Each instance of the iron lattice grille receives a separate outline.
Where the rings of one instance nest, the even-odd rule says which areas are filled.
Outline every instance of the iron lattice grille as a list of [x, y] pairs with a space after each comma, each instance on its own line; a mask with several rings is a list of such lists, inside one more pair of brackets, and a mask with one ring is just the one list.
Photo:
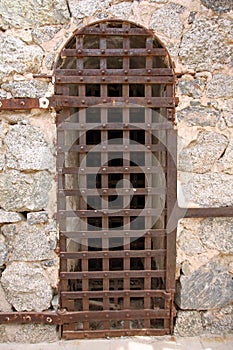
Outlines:
[[173, 326], [173, 306], [175, 259], [175, 229], [168, 233], [166, 227], [176, 200], [176, 135], [173, 129], [174, 103], [174, 77], [167, 52], [153, 35], [144, 29], [128, 22], [110, 21], [95, 24], [78, 31], [62, 51], [56, 72], [56, 105], [59, 110], [57, 119], [58, 133], [58, 217], [60, 229], [60, 306], [69, 312], [69, 318], [64, 310], [62, 333], [65, 339], [75, 338], [132, 335], [161, 335], [170, 333]]

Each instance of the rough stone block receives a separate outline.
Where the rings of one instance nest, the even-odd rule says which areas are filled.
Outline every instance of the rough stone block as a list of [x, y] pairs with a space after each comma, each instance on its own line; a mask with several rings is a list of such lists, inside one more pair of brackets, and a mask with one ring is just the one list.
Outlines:
[[199, 312], [197, 311], [178, 311], [174, 330], [174, 334], [180, 336], [186, 337], [193, 336], [198, 336], [202, 334], [203, 333], [203, 329], [201, 316]]
[[192, 141], [189, 145], [181, 150], [179, 154], [179, 170], [189, 172], [201, 173], [205, 173], [212, 170], [212, 167], [221, 156], [224, 152], [228, 144], [228, 140], [226, 136], [225, 136], [216, 132], [203, 131], [198, 134], [197, 139]]
[[39, 225], [28, 225], [27, 223], [17, 224], [17, 228], [11, 247], [11, 253], [9, 256], [9, 261], [38, 261], [52, 259], [56, 256], [50, 247], [50, 239], [49, 232], [47, 232], [46, 227]]
[[45, 208], [48, 202], [48, 192], [50, 188], [51, 182], [51, 178], [49, 174], [45, 171], [33, 173], [21, 173], [15, 170], [11, 170], [0, 174], [0, 205], [4, 210], [9, 211], [17, 211], [21, 212], [26, 211], [37, 211], [41, 210]]
[[1, 209], [0, 210], [0, 224], [7, 223], [11, 223], [18, 222], [26, 219], [25, 218], [22, 214], [21, 214], [14, 212], [8, 212]]
[[233, 24], [229, 22], [228, 30], [225, 26], [225, 23], [208, 18], [203, 16], [204, 17], [197, 17], [194, 21], [191, 27], [184, 35], [181, 42], [179, 55], [183, 64], [187, 65], [190, 68], [199, 71], [213, 71], [220, 68], [224, 65], [227, 64], [231, 65], [232, 55], [232, 50], [231, 46], [227, 44], [229, 33]]
[[[11, 306], [6, 299], [5, 293], [0, 283], [0, 312], [10, 312], [12, 311], [12, 307]], [[0, 333], [1, 335], [1, 330]], [[1, 336], [0, 338], [1, 339]], [[0, 341], [1, 343], [1, 340]]]
[[231, 1], [227, 0], [201, 0], [202, 4], [208, 8], [218, 13], [227, 12], [233, 10], [233, 5]]
[[33, 263], [17, 262], [13, 262], [12, 264], [8, 265], [2, 274], [1, 282], [6, 294], [7, 299], [10, 304], [18, 311], [41, 311], [45, 310], [49, 308], [52, 300], [52, 288], [43, 268], [38, 264]]
[[0, 75], [0, 80], [4, 77], [9, 77], [9, 75], [16, 73], [20, 74], [27, 73], [39, 73], [39, 72], [43, 57], [43, 51], [40, 46], [32, 45], [28, 45], [21, 40], [15, 37], [8, 34], [7, 36], [3, 35], [0, 38], [0, 50], [1, 54]]
[[29, 125], [14, 125], [10, 127], [9, 131], [6, 136], [5, 140], [6, 148], [6, 162], [8, 167], [20, 170], [45, 170], [49, 169], [53, 166], [54, 162], [52, 154], [50, 148], [45, 140], [43, 133], [37, 128], [33, 126]]
[[43, 26], [49, 24], [63, 24], [68, 22], [70, 18], [66, 0], [45, 0], [37, 2], [33, 0], [14, 0], [12, 3], [7, 0], [1, 0], [1, 4], [0, 13], [2, 23], [1, 26], [4, 29], [13, 28], [11, 27], [20, 28], [30, 28], [36, 26]]
[[199, 105], [191, 106], [187, 107], [177, 111], [177, 117], [178, 121], [186, 123], [189, 126], [216, 126], [217, 123], [220, 117], [220, 115], [219, 111], [214, 108], [204, 106], [197, 104]]
[[82, 18], [94, 15], [97, 11], [100, 12], [106, 10], [104, 9], [108, 9], [112, 1], [113, 0], [106, 0], [99, 2], [95, 0], [79, 0], [78, 5], [76, 0], [70, 0], [69, 2], [69, 6], [72, 16], [73, 17], [77, 20], [82, 19]]
[[202, 97], [205, 85], [205, 83], [203, 79], [191, 79], [183, 78], [185, 79], [180, 79], [178, 82], [178, 88], [179, 92], [183, 95], [187, 95], [187, 96], [195, 98], [195, 99], [198, 98]]
[[218, 334], [229, 334], [233, 332], [233, 306], [232, 304], [220, 309], [211, 310], [202, 313], [202, 321], [205, 332], [206, 332], [217, 335]]
[[233, 218], [209, 218], [201, 221], [199, 228], [199, 237], [202, 242], [207, 248], [211, 249], [215, 249], [219, 251], [223, 254], [233, 254]]
[[179, 247], [182, 251], [183, 252], [188, 255], [200, 254], [206, 251], [206, 250], [203, 246], [198, 236], [196, 236], [193, 232], [189, 231], [191, 230], [183, 229], [179, 235], [177, 242], [177, 243]]
[[11, 95], [15, 98], [24, 98], [22, 97], [31, 98], [40, 98], [45, 96], [48, 90], [48, 82], [36, 81], [33, 80], [31, 81], [11, 82], [2, 84], [2, 89], [6, 90], [6, 91], [11, 93]]
[[5, 264], [8, 251], [7, 246], [5, 241], [5, 237], [1, 234], [0, 235], [0, 266], [3, 266]]
[[228, 75], [224, 74], [216, 74], [212, 78], [207, 85], [207, 91], [206, 93], [208, 98], [222, 98], [233, 97], [233, 76]]
[[29, 225], [42, 224], [47, 223], [48, 221], [48, 212], [42, 211], [40, 212], [35, 212], [27, 213], [27, 221]]
[[210, 207], [229, 206], [233, 206], [233, 200], [232, 196], [233, 190], [233, 176], [225, 174], [219, 173], [215, 173], [195, 174], [184, 172], [180, 172], [179, 175], [180, 181], [182, 185], [182, 189], [185, 200], [192, 207]]
[[180, 281], [177, 286], [176, 297], [176, 304], [183, 310], [187, 309], [198, 310], [205, 310], [217, 308], [221, 308], [229, 303], [233, 300], [233, 281], [231, 276], [228, 272], [224, 264], [220, 263], [216, 261], [212, 261], [209, 263], [201, 267], [190, 275], [188, 276], [181, 276]]
[[19, 324], [13, 324], [11, 325], [0, 325], [0, 338], [2, 343], [10, 342], [11, 343], [23, 343], [21, 344], [29, 343], [33, 344], [40, 343], [50, 343], [58, 341], [58, 336], [57, 332], [56, 325], [31, 324], [17, 325]]
[[38, 28], [38, 27], [32, 29], [31, 33], [32, 35], [33, 41], [37, 44], [41, 44], [54, 38], [55, 34], [62, 28], [59, 26], [54, 27], [50, 26], [46, 26]]

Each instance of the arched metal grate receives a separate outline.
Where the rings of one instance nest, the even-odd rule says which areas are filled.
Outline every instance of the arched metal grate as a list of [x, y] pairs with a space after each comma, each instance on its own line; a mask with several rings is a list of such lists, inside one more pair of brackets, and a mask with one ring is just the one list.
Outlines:
[[167, 227], [176, 201], [176, 134], [173, 123], [175, 103], [174, 92], [174, 74], [168, 53], [153, 33], [132, 23], [113, 20], [98, 22], [75, 32], [73, 37], [61, 52], [55, 72], [55, 104], [57, 109], [58, 151], [57, 163], [58, 171], [58, 218], [60, 230], [60, 304], [64, 310], [62, 332], [64, 338], [69, 339], [92, 337], [135, 335], [161, 335], [171, 333], [173, 326], [173, 304], [175, 277], [175, 227]]

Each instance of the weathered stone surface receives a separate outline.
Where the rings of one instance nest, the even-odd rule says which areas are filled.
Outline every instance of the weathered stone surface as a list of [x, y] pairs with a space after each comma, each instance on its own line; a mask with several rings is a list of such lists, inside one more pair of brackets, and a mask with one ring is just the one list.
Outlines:
[[58, 341], [58, 336], [57, 329], [56, 325], [31, 324], [18, 325], [16, 324], [9, 325], [0, 325], [0, 335], [1, 343], [11, 342], [12, 343], [30, 343], [34, 344], [39, 343], [49, 343], [53, 342]]
[[0, 174], [0, 205], [4, 210], [8, 211], [17, 211], [21, 212], [26, 211], [37, 211], [41, 210], [45, 208], [48, 202], [48, 192], [50, 188], [51, 179], [49, 174], [46, 171], [34, 173], [21, 173], [15, 170], [11, 170]]
[[221, 156], [227, 147], [228, 141], [227, 137], [221, 134], [214, 132], [203, 131], [198, 134], [197, 139], [192, 141], [188, 146], [181, 150], [179, 154], [179, 170], [188, 172], [203, 173], [210, 171], [215, 163]]
[[69, 12], [67, 6], [66, 0], [46, 0], [42, 1], [26, 0], [14, 0], [14, 3], [7, 0], [1, 0], [0, 16], [2, 21], [1, 28], [6, 29], [14, 27], [19, 28], [29, 28], [37, 26], [43, 26], [49, 24], [63, 24], [69, 21], [70, 17]]
[[189, 31], [184, 34], [181, 44], [179, 53], [182, 63], [188, 65], [189, 67], [198, 71], [206, 70], [208, 71], [212, 71], [216, 69], [221, 68], [222, 65], [227, 64], [232, 65], [232, 49], [230, 45], [228, 45], [228, 39], [230, 28], [233, 24], [230, 24], [229, 30], [222, 30], [216, 20], [205, 17], [201, 17], [195, 19]]
[[121, 2], [123, 3], [116, 4], [111, 6], [108, 11], [110, 13], [114, 16], [121, 19], [128, 19], [130, 15], [132, 7], [132, 3], [130, 2]]
[[49, 234], [43, 226], [39, 225], [29, 225], [26, 223], [22, 223], [17, 226], [17, 230], [13, 241], [11, 249], [11, 253], [9, 256], [9, 261], [37, 261], [50, 259], [54, 258], [54, 254], [51, 250], [50, 245], [50, 239]]
[[185, 11], [185, 7], [182, 6], [174, 3], [168, 3], [170, 4], [166, 5], [159, 9], [154, 12], [151, 19], [150, 27], [157, 33], [161, 33], [171, 39], [177, 39], [181, 38], [183, 26], [181, 21], [180, 14]]
[[41, 212], [35, 212], [27, 213], [27, 221], [29, 225], [41, 224], [49, 222], [48, 221], [48, 212], [43, 211]]
[[178, 247], [186, 254], [189, 255], [193, 255], [202, 253], [206, 251], [206, 250], [201, 243], [199, 237], [189, 230], [185, 229], [183, 229], [181, 233], [179, 235], [177, 242]]
[[4, 236], [1, 233], [0, 236], [0, 266], [3, 266], [5, 263], [7, 255], [8, 250], [6, 244]]
[[216, 126], [217, 123], [220, 117], [220, 115], [219, 111], [214, 108], [204, 106], [197, 104], [199, 105], [193, 105], [182, 109], [177, 111], [177, 117], [178, 121], [180, 121], [184, 122], [189, 126]]
[[43, 50], [39, 46], [33, 45], [27, 45], [26, 43], [19, 39], [9, 35], [2, 35], [0, 38], [0, 50], [1, 54], [0, 73], [0, 79], [9, 76], [10, 74], [17, 73], [22, 74], [27, 72], [32, 73], [37, 73], [39, 72], [43, 57]]
[[46, 94], [48, 90], [48, 83], [46, 82], [31, 80], [33, 81], [26, 81], [14, 82], [6, 83], [2, 84], [2, 89], [5, 89], [6, 91], [11, 93], [12, 97], [17, 98], [22, 97], [33, 98], [37, 98], [44, 97]]
[[41, 44], [52, 39], [55, 35], [61, 28], [60, 26], [53, 27], [51, 26], [45, 26], [41, 28], [33, 28], [31, 32], [33, 40], [36, 44]]
[[233, 76], [228, 75], [224, 74], [217, 74], [213, 76], [213, 77], [207, 85], [207, 96], [211, 98], [219, 98], [232, 97], [233, 95]]
[[[12, 311], [12, 307], [11, 306], [6, 299], [5, 293], [0, 283], [0, 312], [8, 312]], [[1, 340], [1, 336], [0, 338]]]
[[201, 0], [202, 4], [208, 8], [216, 12], [220, 13], [224, 12], [228, 12], [232, 10], [233, 10], [233, 4], [231, 1], [227, 0]]
[[48, 279], [45, 275], [44, 270], [40, 265], [33, 263], [18, 262], [14, 262], [7, 266], [3, 272], [1, 280], [3, 288], [4, 288], [8, 302], [18, 311], [42, 311], [48, 309], [52, 300], [52, 290]]
[[6, 136], [5, 143], [7, 147], [6, 154], [6, 162], [8, 167], [20, 170], [45, 170], [51, 168], [53, 165], [53, 159], [50, 148], [45, 140], [43, 133], [37, 128], [33, 126], [29, 125], [14, 125], [10, 127], [9, 131]]
[[220, 103], [219, 109], [221, 109], [221, 112], [222, 116], [224, 119], [227, 126], [228, 127], [233, 127], [233, 112], [232, 114], [233, 106], [233, 98], [228, 98], [230, 99], [222, 100], [221, 101], [221, 105]]
[[190, 173], [183, 172], [185, 173], [180, 172], [179, 174], [182, 185], [183, 194], [187, 202], [189, 202], [191, 206], [209, 207], [228, 206], [233, 206], [233, 200], [232, 196], [233, 190], [233, 177], [230, 175], [218, 173], [194, 174], [190, 176]]
[[187, 77], [186, 78], [180, 79], [178, 82], [178, 88], [179, 92], [183, 95], [186, 95], [190, 97], [196, 98], [200, 98], [203, 94], [205, 83], [203, 79], [191, 79]]
[[174, 334], [180, 336], [188, 337], [189, 336], [197, 336], [202, 334], [203, 333], [203, 329], [201, 316], [199, 312], [197, 311], [178, 311], [174, 330]]
[[199, 236], [204, 245], [210, 249], [215, 249], [219, 250], [222, 254], [233, 254], [233, 218], [208, 218], [201, 221]]
[[211, 261], [210, 263], [201, 267], [190, 275], [188, 276], [181, 276], [177, 287], [176, 298], [176, 302], [179, 307], [184, 310], [187, 309], [205, 310], [216, 308], [220, 308], [226, 305], [233, 300], [233, 281], [231, 276], [224, 265], [215, 261]]
[[233, 305], [227, 305], [227, 306], [219, 310], [211, 310], [202, 313], [202, 320], [203, 326], [206, 332], [217, 335], [218, 334], [225, 334], [232, 333], [233, 331]]
[[106, 0], [99, 2], [95, 0], [78, 0], [80, 1], [74, 0], [69, 0], [69, 5], [72, 16], [76, 19], [81, 19], [85, 17], [91, 16], [98, 11], [99, 12], [103, 11], [104, 9], [108, 9], [112, 1], [110, 0]]
[[221, 170], [227, 174], [233, 175], [233, 140], [231, 140], [227, 147], [225, 152], [223, 156], [217, 163], [220, 169]]
[[18, 222], [25, 219], [23, 215], [15, 212], [8, 212], [1, 209], [0, 210], [0, 224], [7, 223], [11, 223]]

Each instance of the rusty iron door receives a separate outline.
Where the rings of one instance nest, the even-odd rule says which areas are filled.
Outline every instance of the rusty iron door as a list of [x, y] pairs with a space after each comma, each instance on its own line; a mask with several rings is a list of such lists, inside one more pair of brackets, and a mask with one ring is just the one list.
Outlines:
[[174, 312], [173, 305], [175, 282], [175, 248], [176, 228], [168, 225], [176, 200], [176, 133], [174, 129], [174, 74], [168, 53], [153, 33], [130, 22], [114, 21], [101, 21], [77, 31], [61, 52], [55, 73], [55, 90], [54, 104], [57, 110], [58, 150], [57, 164], [58, 174], [58, 218], [60, 234], [60, 302], [62, 321], [62, 336], [66, 339], [132, 335], [163, 335], [172, 333]]

